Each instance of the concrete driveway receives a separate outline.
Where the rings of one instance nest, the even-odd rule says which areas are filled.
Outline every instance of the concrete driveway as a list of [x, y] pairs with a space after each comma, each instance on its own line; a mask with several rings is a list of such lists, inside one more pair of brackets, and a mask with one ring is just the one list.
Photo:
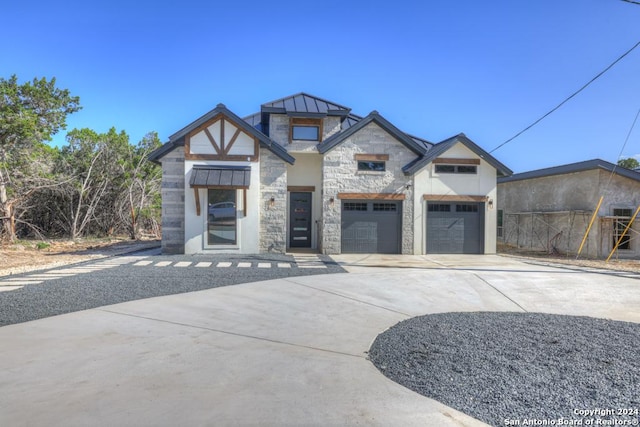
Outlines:
[[286, 278], [124, 303], [0, 328], [0, 425], [23, 426], [83, 426], [310, 425], [416, 425], [471, 426], [484, 424], [439, 403], [401, 387], [380, 374], [365, 357], [370, 344], [380, 332], [402, 320], [421, 314], [452, 311], [526, 311], [582, 315], [640, 322], [640, 279], [528, 264], [500, 256], [363, 257], [343, 255], [334, 258], [352, 273]]

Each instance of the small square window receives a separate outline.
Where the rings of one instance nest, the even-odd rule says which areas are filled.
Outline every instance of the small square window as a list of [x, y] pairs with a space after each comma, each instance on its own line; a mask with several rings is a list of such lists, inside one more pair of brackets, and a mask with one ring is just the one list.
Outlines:
[[367, 171], [384, 172], [386, 169], [386, 165], [384, 161], [358, 161], [358, 171]]
[[294, 125], [292, 129], [292, 139], [294, 140], [319, 141], [319, 126], [312, 126]]

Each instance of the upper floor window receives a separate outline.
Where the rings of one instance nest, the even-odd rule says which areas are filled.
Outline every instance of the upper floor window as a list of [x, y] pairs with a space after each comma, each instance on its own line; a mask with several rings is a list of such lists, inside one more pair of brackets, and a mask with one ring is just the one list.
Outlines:
[[480, 159], [466, 158], [436, 158], [433, 162], [435, 166], [435, 173], [450, 174], [477, 174], [478, 166], [480, 163]]
[[292, 139], [296, 140], [319, 141], [319, 126], [298, 125], [294, 125], [292, 129]]
[[322, 119], [302, 118], [291, 117], [290, 120], [290, 142], [297, 141], [307, 141], [320, 142], [322, 134], [321, 130], [322, 128]]
[[468, 174], [477, 174], [477, 165], [457, 165], [439, 164], [435, 164], [435, 173], [447, 173]]
[[386, 165], [384, 161], [358, 161], [358, 171], [369, 171], [382, 172], [386, 170]]
[[359, 153], [355, 155], [355, 160], [357, 164], [357, 172], [386, 172], [386, 163], [389, 159], [389, 154], [371, 154]]

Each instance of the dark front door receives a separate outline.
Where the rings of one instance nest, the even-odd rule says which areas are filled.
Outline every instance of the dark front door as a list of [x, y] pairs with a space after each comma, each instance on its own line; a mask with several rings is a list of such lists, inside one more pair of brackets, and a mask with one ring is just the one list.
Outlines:
[[311, 211], [311, 199], [312, 193], [308, 192], [290, 192], [290, 211], [289, 246], [297, 248], [311, 248], [311, 224], [312, 220]]

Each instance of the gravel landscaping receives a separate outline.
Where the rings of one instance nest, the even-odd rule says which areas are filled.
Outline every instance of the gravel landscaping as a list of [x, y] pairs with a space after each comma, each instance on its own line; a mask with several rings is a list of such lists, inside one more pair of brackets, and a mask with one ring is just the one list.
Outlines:
[[[31, 284], [17, 290], [0, 292], [0, 326], [24, 322], [61, 314], [83, 310], [140, 299], [202, 290], [231, 285], [289, 277], [322, 274], [341, 273], [345, 271], [327, 256], [318, 255], [327, 268], [298, 268], [292, 255], [264, 254], [262, 255], [186, 255], [170, 256], [156, 255], [144, 258], [155, 263], [163, 261], [173, 264], [180, 262], [200, 263], [204, 261], [212, 263], [212, 267], [207, 268], [148, 267], [135, 266], [130, 263], [113, 268], [88, 272], [53, 280], [48, 280], [40, 284]], [[214, 266], [221, 262], [236, 265], [241, 262], [250, 263], [252, 268], [218, 268]], [[112, 262], [109, 260], [73, 264], [73, 268], [96, 265], [100, 262]], [[26, 279], [45, 270], [10, 276], [17, 279], [22, 277]], [[278, 263], [291, 263], [291, 268], [277, 268]], [[258, 268], [259, 263], [270, 264], [272, 268]], [[118, 256], [110, 259], [117, 262]]]
[[370, 359], [384, 375], [410, 389], [494, 426], [517, 425], [640, 425], [640, 324], [592, 318], [533, 313], [503, 313], [476, 312], [434, 314], [414, 318], [401, 322], [378, 336], [370, 350]]

